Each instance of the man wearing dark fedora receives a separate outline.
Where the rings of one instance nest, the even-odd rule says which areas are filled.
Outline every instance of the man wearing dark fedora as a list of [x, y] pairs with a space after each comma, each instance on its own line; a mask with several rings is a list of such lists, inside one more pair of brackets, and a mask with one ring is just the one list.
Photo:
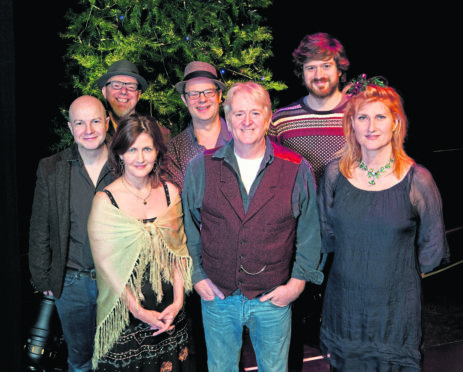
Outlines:
[[191, 116], [191, 121], [188, 127], [169, 142], [166, 157], [167, 169], [173, 180], [181, 190], [183, 186], [183, 180], [186, 168], [192, 158], [208, 149], [219, 147], [227, 143], [231, 138], [225, 120], [219, 116], [219, 112], [222, 95], [226, 88], [225, 84], [218, 79], [216, 68], [208, 63], [200, 61], [193, 61], [186, 66], [183, 80], [175, 84], [175, 89], [180, 95]]
[[[167, 170], [173, 180], [181, 190], [183, 186], [183, 180], [187, 166], [192, 158], [208, 149], [219, 147], [227, 143], [231, 138], [225, 120], [219, 116], [219, 111], [222, 95], [226, 88], [225, 84], [218, 79], [215, 67], [208, 63], [199, 61], [193, 61], [186, 66], [183, 80], [175, 84], [175, 89], [180, 95], [191, 116], [191, 121], [188, 127], [169, 142], [166, 157]], [[196, 292], [190, 294], [186, 303], [188, 316], [192, 319], [192, 338], [194, 345], [196, 370], [207, 371], [207, 361], [204, 334], [202, 323], [200, 298]]]
[[[137, 66], [129, 61], [124, 59], [115, 62], [109, 66], [107, 73], [103, 75], [98, 79], [97, 84], [106, 100], [111, 108], [109, 115], [111, 120], [111, 124], [108, 131], [110, 135], [114, 134], [122, 117], [136, 112], [136, 106], [142, 93], [147, 89], [148, 85], [147, 81], [140, 75]], [[170, 132], [167, 128], [160, 126], [166, 141], [170, 139]]]

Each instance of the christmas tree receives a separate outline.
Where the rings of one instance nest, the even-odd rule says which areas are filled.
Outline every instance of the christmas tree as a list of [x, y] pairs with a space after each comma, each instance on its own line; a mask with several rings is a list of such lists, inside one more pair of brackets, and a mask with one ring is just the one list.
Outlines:
[[65, 15], [70, 26], [60, 36], [69, 42], [64, 58], [67, 67], [66, 74], [71, 86], [79, 94], [88, 94], [104, 99], [96, 84], [97, 79], [106, 72], [109, 65], [120, 59], [127, 59], [135, 63], [150, 85], [142, 95], [137, 107], [138, 111], [152, 115], [174, 135], [178, 133], [188, 125], [188, 113], [179, 95], [174, 89], [174, 85], [182, 79], [185, 66], [193, 60], [205, 61], [215, 66], [219, 73], [219, 77], [228, 87], [236, 81], [258, 81], [267, 89], [281, 90], [286, 88], [286, 84], [272, 81], [272, 74], [264, 65], [265, 60], [272, 55], [271, 48], [272, 35], [269, 28], [262, 25], [263, 17], [259, 11], [271, 5], [271, 0], [82, 0]]

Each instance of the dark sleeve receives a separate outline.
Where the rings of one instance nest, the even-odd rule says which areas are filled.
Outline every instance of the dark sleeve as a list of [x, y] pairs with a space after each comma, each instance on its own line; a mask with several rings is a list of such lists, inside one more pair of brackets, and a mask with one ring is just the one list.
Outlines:
[[184, 227], [187, 238], [187, 244], [190, 255], [192, 257], [193, 267], [192, 277], [193, 285], [206, 278], [207, 276], [202, 268], [201, 239], [201, 210], [205, 189], [205, 174], [204, 155], [202, 154], [192, 160], [187, 167], [185, 178], [184, 188], [182, 194], [182, 204], [184, 216]]
[[304, 158], [299, 167], [293, 191], [293, 211], [294, 215], [297, 220], [295, 250], [296, 248], [295, 259], [292, 271], [292, 277], [308, 281], [317, 284], [321, 284], [323, 280], [323, 273], [319, 270], [321, 246], [319, 220], [316, 196], [316, 188], [312, 168]]
[[334, 202], [335, 188], [336, 182], [339, 176], [339, 163], [337, 160], [328, 164], [320, 181], [317, 191], [317, 200], [321, 233], [322, 241], [322, 253], [329, 253], [334, 251], [335, 239], [332, 224], [332, 211]]
[[416, 165], [414, 172], [410, 192], [410, 198], [418, 217], [418, 226], [416, 242], [418, 256], [421, 272], [424, 273], [431, 271], [441, 263], [442, 259], [448, 259], [450, 255], [445, 230], [443, 215], [441, 196], [432, 176], [428, 170], [423, 167]]
[[38, 167], [36, 184], [32, 208], [32, 212], [30, 222], [29, 245], [29, 266], [32, 278], [32, 283], [37, 290], [41, 292], [51, 289], [48, 281], [48, 274], [51, 268], [52, 254], [50, 247], [50, 242], [49, 195], [47, 181], [47, 177], [45, 173], [45, 160], [41, 160]]

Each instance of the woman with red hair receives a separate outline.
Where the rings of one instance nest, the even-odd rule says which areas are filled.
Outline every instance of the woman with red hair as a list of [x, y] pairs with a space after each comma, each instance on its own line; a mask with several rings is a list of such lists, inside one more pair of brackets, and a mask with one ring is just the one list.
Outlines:
[[407, 123], [401, 98], [396, 91], [378, 78], [366, 79], [364, 74], [350, 89], [352, 95], [343, 117], [343, 128], [347, 142], [339, 158], [328, 164], [318, 190], [318, 196], [324, 253], [334, 253], [324, 298], [320, 344], [323, 353], [329, 362], [333, 371], [421, 371], [421, 276], [439, 265], [443, 257], [448, 257], [440, 194], [430, 173], [423, 167], [416, 164], [405, 152], [403, 147]]

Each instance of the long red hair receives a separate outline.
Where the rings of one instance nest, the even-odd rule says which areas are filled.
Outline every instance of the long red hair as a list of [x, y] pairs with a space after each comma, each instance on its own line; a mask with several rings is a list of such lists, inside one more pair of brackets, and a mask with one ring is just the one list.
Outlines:
[[346, 144], [341, 152], [340, 167], [341, 173], [347, 178], [352, 178], [352, 171], [357, 165], [362, 156], [360, 146], [356, 139], [352, 124], [355, 116], [360, 107], [372, 102], [381, 101], [390, 111], [396, 124], [392, 137], [392, 157], [394, 158], [393, 167], [393, 172], [398, 178], [402, 177], [408, 166], [414, 163], [413, 159], [406, 154], [403, 144], [407, 133], [407, 119], [403, 107], [402, 98], [392, 87], [372, 85], [368, 85], [363, 91], [351, 97], [346, 108], [343, 119], [343, 128], [346, 139]]

